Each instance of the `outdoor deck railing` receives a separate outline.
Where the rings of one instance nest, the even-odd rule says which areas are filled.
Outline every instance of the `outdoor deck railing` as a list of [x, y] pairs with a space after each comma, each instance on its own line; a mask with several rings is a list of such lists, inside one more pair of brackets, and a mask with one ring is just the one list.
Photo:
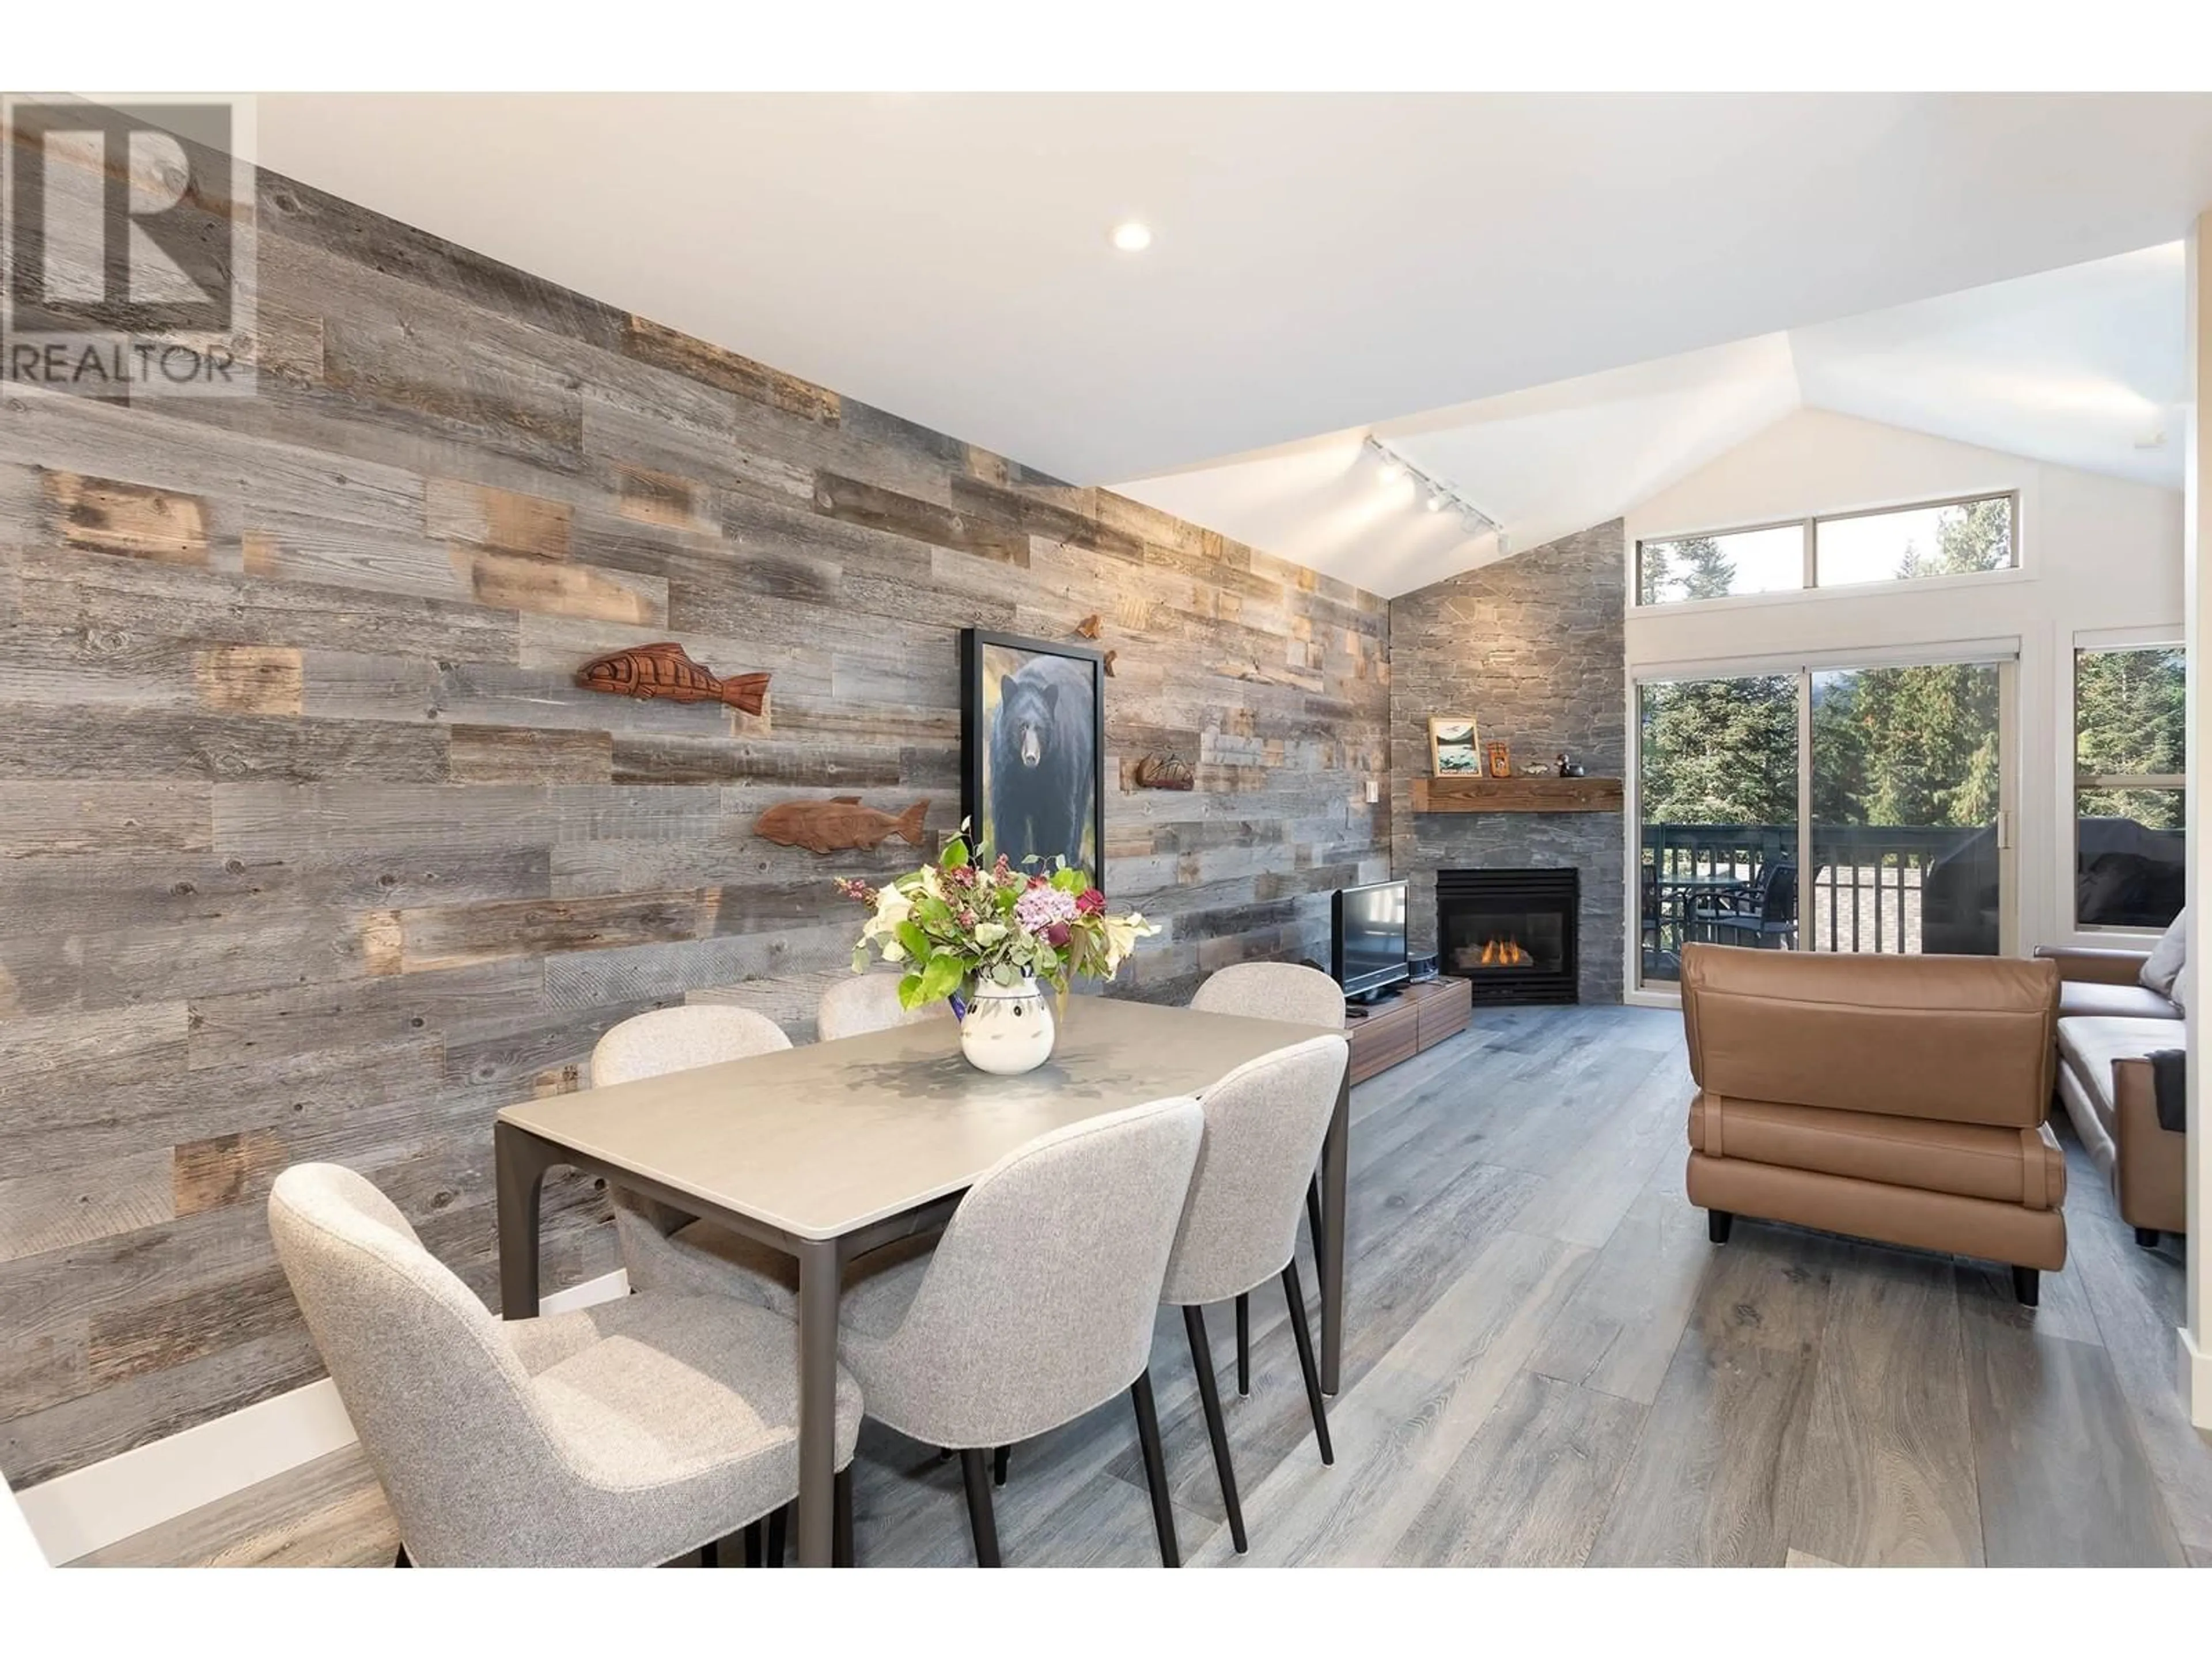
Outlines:
[[[1822, 826], [1813, 830], [1810, 868], [1797, 883], [1800, 948], [1842, 951], [1996, 951], [1995, 842], [1990, 828], [1923, 828], [1886, 826]], [[1740, 904], [1755, 902], [1753, 885], [1761, 870], [1776, 862], [1796, 863], [1800, 850], [1796, 825], [1666, 824], [1644, 826], [1643, 849], [1645, 933], [1675, 934], [1674, 949], [1687, 923], [1656, 902], [1656, 889], [1688, 878], [1733, 877], [1745, 884]], [[1933, 947], [1923, 943], [1931, 922], [1942, 935]], [[1946, 872], [1931, 893], [1930, 877], [1941, 866]], [[1670, 941], [1661, 936], [1650, 940], [1663, 951]]]

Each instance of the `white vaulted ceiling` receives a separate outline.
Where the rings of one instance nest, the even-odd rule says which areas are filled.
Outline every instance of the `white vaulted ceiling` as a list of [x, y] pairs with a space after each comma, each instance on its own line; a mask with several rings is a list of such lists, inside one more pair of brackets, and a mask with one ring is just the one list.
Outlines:
[[1508, 550], [1522, 550], [1625, 513], [1798, 408], [1824, 409], [2049, 462], [2179, 489], [2185, 450], [2185, 326], [2183, 247], [2176, 242], [1973, 290], [1449, 408], [1118, 486], [1133, 496], [1384, 593], [1401, 592], [1500, 556], [1495, 538], [1420, 511], [1409, 481], [1387, 486], [1360, 447], [1369, 428], [1422, 470], [1448, 483], [1506, 527]]
[[[1079, 483], [1115, 483], [1245, 540], [1384, 588], [1435, 579], [1486, 552], [1437, 522], [1404, 529], [1344, 483], [1345, 434], [1381, 423], [1506, 523], [1516, 546], [1589, 522], [1589, 504], [1664, 481], [1801, 396], [1887, 418], [1982, 423], [2045, 407], [2034, 441], [2063, 447], [2117, 353], [2144, 359], [2121, 378], [2136, 392], [2153, 348], [2103, 338], [2081, 307], [2000, 324], [1912, 307], [1932, 297], [2171, 241], [2212, 197], [2212, 96], [2199, 94], [284, 94], [260, 99], [262, 163], [581, 291]], [[2023, 393], [2018, 379], [2063, 335], [2079, 397]], [[1130, 217], [1155, 232], [1148, 252], [1117, 252], [1108, 233]], [[1937, 380], [1970, 393], [1939, 417], [1923, 392]]]
[[[284, 94], [259, 100], [263, 163], [588, 294], [1081, 483], [1140, 477], [1257, 448], [1896, 304], [2172, 240], [2212, 197], [2212, 96], [2029, 94]], [[1133, 216], [1156, 232], [1144, 254], [1115, 252], [1108, 232]]]

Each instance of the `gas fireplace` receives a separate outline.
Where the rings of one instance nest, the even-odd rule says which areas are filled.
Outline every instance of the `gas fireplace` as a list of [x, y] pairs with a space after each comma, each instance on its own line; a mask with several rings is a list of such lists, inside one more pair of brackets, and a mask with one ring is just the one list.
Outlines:
[[1520, 870], [1445, 870], [1437, 875], [1439, 966], [1442, 971], [1469, 980], [1474, 1001], [1495, 1003], [1571, 1003], [1578, 1000], [1577, 953], [1580, 873], [1573, 869], [1523, 869]]

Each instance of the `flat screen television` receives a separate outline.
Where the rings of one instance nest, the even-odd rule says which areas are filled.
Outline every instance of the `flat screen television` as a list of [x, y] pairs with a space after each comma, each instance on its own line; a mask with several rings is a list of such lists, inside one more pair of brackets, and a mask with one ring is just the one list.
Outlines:
[[1409, 978], [1406, 925], [1407, 883], [1399, 880], [1339, 890], [1333, 902], [1332, 975], [1347, 997], [1370, 1000], [1382, 989]]

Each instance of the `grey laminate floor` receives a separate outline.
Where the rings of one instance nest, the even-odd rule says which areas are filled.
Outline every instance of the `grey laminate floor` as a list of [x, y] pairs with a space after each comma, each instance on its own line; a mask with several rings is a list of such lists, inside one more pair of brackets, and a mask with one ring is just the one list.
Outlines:
[[[2179, 1565], [2212, 1559], [2212, 1445], [2188, 1425], [2172, 1382], [2184, 1269], [2175, 1247], [2141, 1251], [2078, 1155], [2067, 1206], [2072, 1258], [2033, 1314], [2013, 1304], [2002, 1270], [1745, 1221], [1717, 1250], [1681, 1194], [1686, 1074], [1675, 1017], [1617, 1007], [1485, 1012], [1472, 1031], [1356, 1091], [1346, 1390], [1332, 1407], [1337, 1464], [1319, 1465], [1279, 1299], [1255, 1295], [1253, 1395], [1226, 1402], [1255, 1565]], [[1147, 1565], [1157, 1559], [1129, 1411], [1121, 1401], [1016, 1451], [998, 1522], [1010, 1565]], [[363, 1462], [343, 1452], [99, 1553], [99, 1562], [388, 1563], [394, 1529]], [[856, 1512], [863, 1565], [963, 1565], [971, 1559], [956, 1464], [872, 1426], [863, 1436]], [[1179, 1318], [1161, 1320], [1154, 1367], [1182, 1539], [1193, 1565], [1233, 1565]], [[1217, 1361], [1230, 1386], [1231, 1319], [1214, 1316]]]

